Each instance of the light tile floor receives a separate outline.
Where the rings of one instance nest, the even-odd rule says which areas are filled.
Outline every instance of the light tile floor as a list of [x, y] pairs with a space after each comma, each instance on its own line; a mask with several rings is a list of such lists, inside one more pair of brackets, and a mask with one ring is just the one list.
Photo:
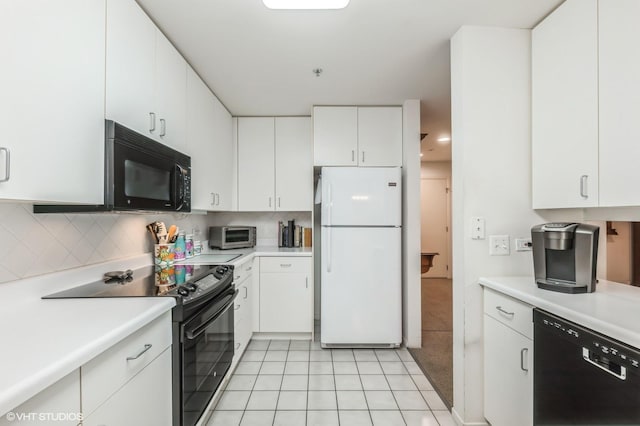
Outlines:
[[387, 349], [381, 350], [359, 349], [321, 349], [319, 342], [291, 340], [252, 340], [222, 395], [209, 421], [207, 426], [265, 426], [357, 426], [364, 425], [452, 426], [456, 424], [441, 400], [406, 349]]

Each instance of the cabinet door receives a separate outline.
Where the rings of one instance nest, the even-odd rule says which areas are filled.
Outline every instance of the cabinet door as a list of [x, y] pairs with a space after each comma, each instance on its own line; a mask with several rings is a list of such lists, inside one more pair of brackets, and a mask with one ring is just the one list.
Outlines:
[[188, 97], [187, 114], [187, 151], [191, 156], [192, 180], [192, 210], [214, 210], [216, 199], [214, 190], [216, 183], [214, 162], [216, 157], [215, 140], [215, 129], [214, 118], [215, 110], [214, 97], [203, 82], [190, 67], [187, 74], [187, 93]]
[[309, 332], [313, 331], [312, 316], [312, 288], [309, 274], [299, 273], [261, 273], [260, 278], [260, 332]]
[[221, 102], [214, 96], [213, 126], [215, 146], [215, 151], [213, 156], [208, 159], [209, 168], [213, 169], [213, 180], [215, 196], [215, 204], [212, 210], [227, 211], [234, 210], [233, 201], [235, 189], [234, 184], [234, 176], [236, 176], [236, 171], [237, 163], [233, 161], [235, 154], [234, 150], [233, 131], [233, 120], [231, 115]]
[[105, 1], [64, 0], [59, 2], [42, 0], [0, 1], [0, 55], [3, 59], [0, 74], [0, 127], [2, 134], [0, 141], [0, 199], [103, 204], [104, 157], [104, 81]]
[[[16, 425], [39, 426], [45, 424], [52, 424], [64, 426], [76, 426], [79, 422], [81, 414], [80, 405], [80, 379], [79, 370], [76, 370], [71, 373], [11, 411], [16, 415], [12, 418], [9, 414], [0, 416], [0, 426]], [[44, 420], [39, 419], [40, 414], [44, 415], [51, 412], [54, 416], [58, 413], [62, 413], [68, 416], [68, 420], [63, 419], [57, 420], [53, 420], [48, 423]], [[30, 413], [37, 413], [34, 419], [22, 418], [23, 414], [29, 417]]]
[[172, 411], [171, 348], [168, 348], [152, 362], [108, 399], [105, 403], [84, 420], [83, 425], [88, 426], [144, 425], [172, 425]]
[[274, 117], [239, 117], [238, 122], [238, 206], [240, 211], [273, 211], [275, 207], [274, 193], [275, 181], [274, 158]]
[[312, 149], [312, 138], [311, 119], [306, 117], [276, 117], [275, 122], [275, 156], [276, 188], [275, 192], [276, 198], [276, 210], [283, 211], [308, 211], [312, 209], [313, 178]]
[[599, 75], [600, 125], [599, 130], [600, 206], [640, 206], [640, 194], [637, 190], [637, 183], [640, 179], [640, 144], [634, 140], [640, 132], [640, 124], [637, 119], [640, 114], [640, 57], [637, 46], [640, 35], [640, 27], [637, 20], [640, 15], [640, 4], [634, 0], [599, 0]]
[[158, 30], [156, 30], [156, 43], [155, 90], [156, 110], [158, 114], [158, 127], [154, 133], [157, 140], [180, 151], [185, 149], [186, 141], [186, 62], [165, 36]]
[[381, 166], [402, 166], [402, 107], [358, 107], [358, 162], [359, 166], [368, 166], [372, 167]]
[[518, 425], [525, 426], [533, 424], [533, 342], [529, 339], [504, 325], [488, 315], [484, 315], [484, 414], [487, 420], [494, 426], [505, 426]]
[[597, 0], [567, 0], [532, 31], [532, 174], [533, 208], [588, 207], [598, 206], [598, 57]]
[[313, 130], [314, 166], [350, 166], [357, 165], [358, 133], [358, 112], [357, 107], [314, 107], [313, 112]]
[[149, 137], [156, 138], [159, 130], [157, 112], [154, 104], [156, 27], [134, 0], [108, 0], [107, 8], [106, 55], [106, 117]]

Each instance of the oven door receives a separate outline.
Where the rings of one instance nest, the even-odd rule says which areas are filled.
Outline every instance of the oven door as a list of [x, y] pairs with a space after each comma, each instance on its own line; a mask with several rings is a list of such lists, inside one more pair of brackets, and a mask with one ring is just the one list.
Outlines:
[[184, 323], [181, 327], [182, 370], [181, 374], [182, 426], [194, 426], [203, 413], [231, 365], [234, 352], [234, 316], [233, 303], [238, 291], [231, 287], [228, 291], [219, 296], [216, 302], [204, 308]]
[[190, 180], [188, 167], [180, 165], [169, 155], [163, 155], [162, 150], [143, 149], [139, 144], [119, 139], [115, 139], [113, 147], [113, 184], [111, 198], [114, 208], [118, 210], [127, 209], [138, 210], [177, 211], [189, 211], [190, 207], [188, 197]]

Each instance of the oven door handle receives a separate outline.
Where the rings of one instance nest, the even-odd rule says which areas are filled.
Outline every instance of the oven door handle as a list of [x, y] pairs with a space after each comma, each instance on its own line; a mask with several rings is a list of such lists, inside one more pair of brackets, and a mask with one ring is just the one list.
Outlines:
[[187, 339], [192, 340], [196, 338], [205, 331], [207, 327], [230, 309], [238, 293], [238, 290], [234, 290], [232, 294], [228, 299], [226, 303], [217, 311], [213, 314], [211, 318], [205, 322], [205, 323], [184, 332]]

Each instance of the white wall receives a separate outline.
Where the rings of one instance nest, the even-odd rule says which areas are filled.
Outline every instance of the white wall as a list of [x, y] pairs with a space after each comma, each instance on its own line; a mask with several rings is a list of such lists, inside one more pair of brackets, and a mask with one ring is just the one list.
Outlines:
[[421, 162], [421, 179], [430, 178], [445, 178], [450, 179], [452, 171], [452, 163], [448, 161], [444, 161], [440, 162]]
[[420, 157], [420, 100], [406, 100], [403, 105], [403, 227], [402, 231], [403, 263], [402, 267], [403, 273], [403, 338], [408, 347], [421, 347], [421, 294], [420, 265]]
[[206, 240], [207, 215], [179, 215], [105, 214], [32, 214], [32, 204], [12, 203], [2, 202], [0, 208], [0, 283], [117, 259], [124, 258], [151, 252], [153, 247], [152, 239], [146, 228], [147, 223], [158, 220], [164, 221], [167, 226], [174, 224], [189, 232], [200, 230]]
[[[510, 234], [512, 247], [514, 237], [529, 236], [532, 225], [555, 220], [580, 220], [582, 215], [580, 211], [535, 211], [531, 210], [530, 145], [530, 54], [530, 30], [478, 27], [462, 27], [451, 40], [452, 104], [452, 140], [453, 274], [454, 415], [468, 424], [484, 424], [483, 411], [482, 292], [477, 282], [480, 276], [513, 275], [533, 275], [532, 252], [511, 252], [510, 256], [489, 256], [488, 235]], [[470, 223], [473, 216], [485, 217], [487, 240], [471, 240]]]

